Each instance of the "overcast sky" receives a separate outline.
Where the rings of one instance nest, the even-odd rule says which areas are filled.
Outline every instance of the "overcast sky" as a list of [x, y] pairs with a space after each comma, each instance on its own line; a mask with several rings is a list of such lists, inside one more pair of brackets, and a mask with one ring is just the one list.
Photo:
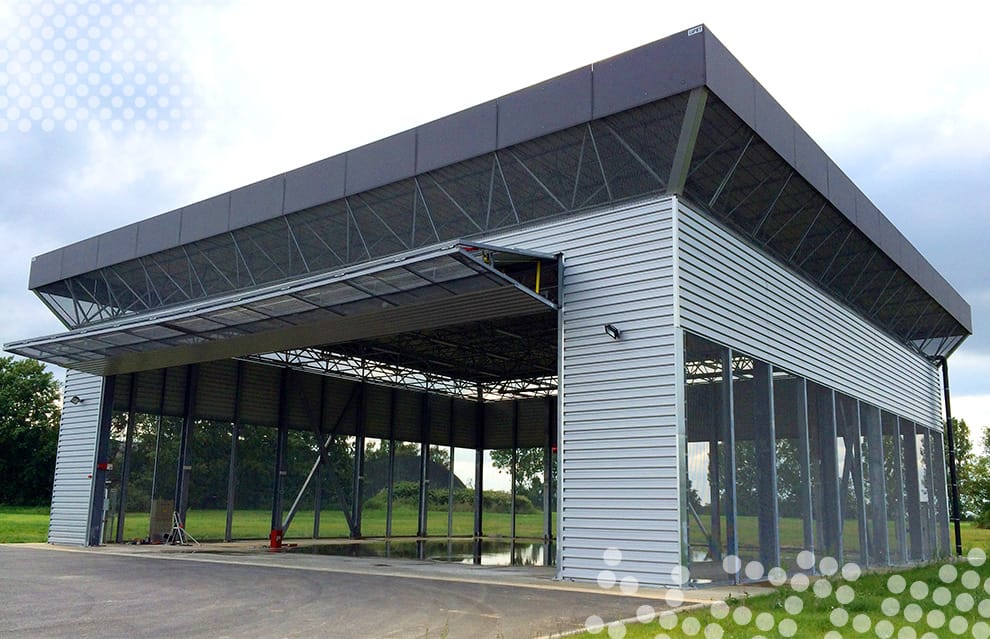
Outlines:
[[990, 425], [990, 335], [982, 331], [990, 306], [987, 247], [990, 232], [990, 49], [984, 42], [988, 13], [980, 3], [885, 3], [625, 2], [279, 2], [0, 2], [0, 269], [0, 343], [60, 331], [63, 327], [26, 288], [31, 256], [358, 146], [704, 22], [973, 306], [975, 333], [951, 359], [954, 412], [977, 428]]

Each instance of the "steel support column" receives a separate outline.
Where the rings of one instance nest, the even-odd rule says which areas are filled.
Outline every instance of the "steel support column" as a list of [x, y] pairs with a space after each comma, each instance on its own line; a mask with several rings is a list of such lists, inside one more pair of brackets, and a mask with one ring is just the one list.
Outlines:
[[[519, 412], [519, 400], [513, 400], [513, 410], [511, 440], [512, 449], [510, 467], [510, 479], [511, 483], [510, 492], [510, 539], [514, 540], [516, 537], [516, 508], [517, 486], [518, 444]], [[510, 557], [510, 564], [514, 564], [514, 552]]]
[[955, 551], [958, 556], [963, 555], [961, 536], [960, 512], [954, 426], [952, 415], [948, 365], [947, 358], [938, 359], [942, 369], [946, 424], [946, 438], [948, 446], [948, 463], [950, 480], [949, 495], [951, 510], [951, 520], [954, 530]]
[[419, 507], [417, 536], [426, 537], [428, 533], [428, 497], [429, 483], [428, 472], [431, 455], [430, 439], [431, 416], [429, 403], [430, 399], [430, 394], [422, 393], [420, 417], [421, 450], [419, 480]]
[[281, 374], [278, 413], [278, 431], [276, 444], [274, 465], [275, 469], [273, 487], [273, 501], [271, 522], [270, 547], [275, 548], [281, 547], [283, 532], [282, 524], [284, 491], [284, 487], [287, 470], [285, 464], [285, 454], [288, 436], [288, 397], [289, 377], [291, 369], [283, 367]]
[[106, 486], [109, 458], [109, 446], [113, 404], [116, 381], [116, 376], [108, 376], [103, 379], [99, 415], [95, 466], [92, 474], [91, 495], [91, 505], [88, 540], [87, 545], [92, 546], [98, 546], [102, 543], [106, 501]]
[[130, 376], [130, 386], [128, 400], [127, 421], [125, 439], [124, 455], [122, 464], [121, 481], [119, 491], [119, 498], [117, 518], [117, 526], [115, 538], [116, 543], [122, 543], [126, 513], [127, 496], [131, 465], [131, 457], [136, 416], [134, 407], [135, 403], [136, 381], [137, 377], [133, 372]]
[[[735, 451], [734, 414], [734, 402], [732, 378], [733, 368], [732, 351], [724, 348], [721, 353], [723, 377], [721, 400], [720, 426], [725, 453], [726, 475], [725, 489], [726, 511], [726, 552], [731, 555], [738, 556], [738, 539], [736, 529], [736, 474]], [[739, 576], [737, 572], [731, 576], [732, 580], [738, 582]]]
[[449, 444], [449, 464], [447, 481], [448, 485], [448, 508], [447, 533], [449, 539], [453, 534], [454, 485], [454, 464], [455, 456], [454, 433], [455, 428], [454, 419], [455, 402], [452, 396], [449, 401], [448, 446]]
[[395, 409], [399, 390], [394, 387], [390, 391], [389, 432], [389, 445], [387, 475], [387, 493], [386, 516], [386, 538], [392, 537], [392, 523], [394, 492], [395, 441], [396, 410]]
[[485, 428], [485, 407], [483, 401], [482, 388], [478, 385], [475, 413], [475, 487], [474, 510], [474, 535], [477, 539], [483, 535], [483, 510], [484, 506], [483, 483]]
[[801, 474], [800, 506], [803, 524], [803, 543], [804, 549], [813, 552], [815, 551], [813, 503], [812, 489], [807, 394], [807, 381], [803, 378], [799, 378], [795, 410], [798, 435], [798, 451]]
[[359, 384], [359, 395], [356, 406], [355, 427], [355, 436], [354, 443], [355, 447], [352, 484], [353, 488], [352, 499], [352, 517], [357, 537], [361, 537], [361, 526], [363, 491], [363, 483], [365, 452], [365, 439], [367, 412], [367, 389], [366, 382], [362, 380]]
[[[556, 446], [556, 397], [547, 397], [546, 402], [546, 408], [547, 420], [544, 444], [543, 473], [544, 477], [543, 486], [543, 511], [544, 515], [543, 528], [544, 543], [549, 544], [553, 538], [553, 492], [554, 488], [553, 473], [554, 450]], [[551, 557], [547, 546], [544, 550], [545, 565], [550, 565]]]
[[[895, 524], [896, 537], [898, 546], [896, 558], [893, 558], [896, 563], [907, 563], [909, 551], [908, 546], [906, 520], [904, 479], [903, 470], [903, 448], [901, 440], [900, 418], [892, 415], [894, 431], [891, 435], [894, 468], [893, 469], [893, 477], [896, 483]], [[892, 489], [888, 485], [888, 490]]]
[[667, 194], [682, 195], [690, 167], [708, 96], [707, 87], [698, 87], [690, 91], [677, 144], [671, 166], [670, 176], [667, 187]]
[[758, 523], [760, 546], [759, 554], [761, 563], [768, 569], [780, 565], [776, 460], [776, 443], [773, 396], [773, 385], [772, 370], [769, 364], [754, 360], [753, 367], [754, 398], [753, 411], [753, 425], [754, 451], [757, 470], [758, 510]]
[[189, 457], [189, 443], [191, 432], [195, 419], [195, 399], [197, 391], [199, 368], [197, 364], [192, 364], [186, 367], [186, 383], [184, 403], [184, 410], [177, 465], [175, 500], [175, 511], [178, 515], [180, 525], [184, 528], [186, 524], [186, 516], [188, 508], [188, 496], [191, 467]]
[[232, 538], [232, 526], [233, 514], [236, 497], [237, 473], [237, 448], [240, 435], [240, 413], [242, 394], [241, 384], [243, 377], [242, 371], [243, 363], [237, 360], [236, 364], [233, 415], [231, 434], [231, 442], [228, 475], [225, 527], [224, 540], [229, 542]]

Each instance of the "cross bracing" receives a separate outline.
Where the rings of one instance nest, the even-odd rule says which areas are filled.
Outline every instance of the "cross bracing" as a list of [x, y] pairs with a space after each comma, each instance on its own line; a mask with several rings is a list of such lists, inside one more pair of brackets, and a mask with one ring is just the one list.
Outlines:
[[[343, 198], [41, 286], [35, 290], [69, 327], [85, 326], [293, 279], [453, 239], [484, 237], [496, 231], [636, 198], [669, 193], [679, 194], [909, 346], [930, 357], [951, 352], [969, 331], [832, 202], [713, 93], [690, 110], [687, 92]], [[678, 149], [687, 149], [687, 165], [670, 184]], [[695, 130], [683, 125], [693, 117], [700, 123]]]

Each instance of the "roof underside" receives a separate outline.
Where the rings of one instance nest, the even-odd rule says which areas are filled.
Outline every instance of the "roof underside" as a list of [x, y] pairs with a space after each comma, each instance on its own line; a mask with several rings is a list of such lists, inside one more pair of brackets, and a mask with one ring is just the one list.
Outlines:
[[[673, 193], [682, 196], [905, 343], [930, 356], [948, 354], [972, 331], [969, 307], [707, 30], [696, 28], [354, 151], [37, 258], [32, 268], [32, 288], [70, 328], [105, 325], [132, 316], [141, 317], [333, 271], [442, 242], [483, 237], [495, 231], [628, 200]], [[437, 340], [458, 344], [458, 339], [426, 334], [378, 339], [347, 348], [380, 357], [396, 351], [429, 367], [421, 354], [436, 351]], [[471, 376], [470, 349], [450, 348], [445, 364], [459, 375]], [[73, 367], [74, 355], [60, 354], [58, 364]], [[30, 355], [53, 361], [51, 352]]]
[[[201, 305], [179, 307], [152, 317], [128, 316], [116, 322], [9, 345], [13, 352], [96, 374], [107, 375], [269, 352], [334, 344], [339, 355], [416, 367], [429, 373], [457, 374], [459, 378], [489, 382], [518, 374], [522, 365], [498, 365], [498, 347], [520, 341], [519, 335], [556, 333], [556, 257], [506, 252], [495, 247], [458, 246], [415, 252], [369, 265], [360, 266]], [[554, 374], [555, 366], [537, 358], [524, 364], [531, 376]], [[461, 365], [444, 364], [438, 352], [460, 350]], [[504, 355], [525, 353], [525, 346], [505, 349]], [[512, 333], [517, 317], [525, 318]], [[471, 361], [472, 352], [479, 358], [477, 364]]]

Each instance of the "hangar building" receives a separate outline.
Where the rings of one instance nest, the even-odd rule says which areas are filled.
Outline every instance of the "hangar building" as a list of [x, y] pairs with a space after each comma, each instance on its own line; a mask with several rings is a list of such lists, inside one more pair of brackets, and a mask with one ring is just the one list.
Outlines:
[[[676, 584], [683, 563], [695, 582], [748, 578], [721, 572], [726, 557], [809, 571], [803, 550], [872, 566], [924, 560], [950, 551], [940, 363], [971, 333], [971, 308], [709, 31], [700, 26], [353, 150], [38, 256], [32, 262], [29, 287], [68, 328], [64, 333], [6, 344], [6, 350], [68, 368], [49, 534], [50, 543], [89, 545], [123, 538], [136, 504], [173, 515], [192, 532], [200, 503], [226, 510], [225, 539], [242, 536], [240, 503], [264, 503], [264, 538], [311, 534], [295, 517], [306, 511], [316, 537], [331, 512], [347, 521], [342, 537], [527, 535], [555, 545], [549, 559], [560, 579], [594, 580], [603, 568], [646, 584]], [[511, 504], [497, 517], [486, 510], [485, 451], [506, 451], [513, 477]], [[537, 522], [520, 531], [523, 458], [540, 488], [529, 500]], [[476, 469], [463, 488], [450, 475], [455, 455]], [[409, 522], [397, 515], [403, 494], [415, 505]], [[373, 496], [386, 505], [384, 518], [370, 516]], [[605, 562], [612, 547], [622, 551], [620, 565]], [[467, 524], [457, 508], [467, 490]], [[381, 492], [368, 495], [373, 475]]]

